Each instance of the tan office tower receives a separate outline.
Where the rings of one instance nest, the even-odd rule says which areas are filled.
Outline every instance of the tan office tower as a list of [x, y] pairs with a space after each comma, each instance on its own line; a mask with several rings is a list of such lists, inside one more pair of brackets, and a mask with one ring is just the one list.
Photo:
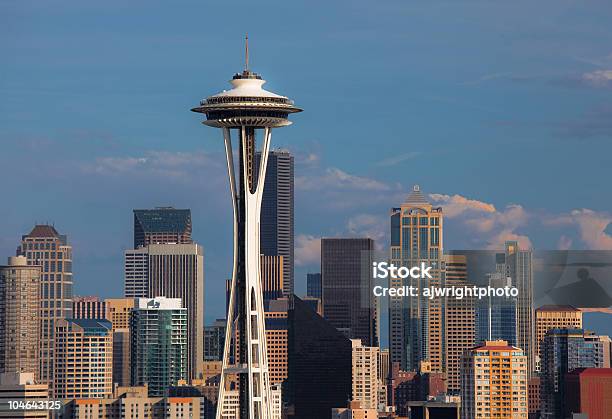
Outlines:
[[109, 398], [113, 392], [112, 375], [112, 327], [110, 322], [106, 320], [82, 319], [67, 319], [58, 321], [56, 325], [55, 360], [54, 365], [55, 369], [53, 392], [54, 397], [61, 399], [84, 398]]
[[[390, 278], [389, 283], [390, 287], [412, 286], [420, 290], [420, 296], [424, 287], [441, 286], [441, 259], [443, 252], [443, 219], [442, 208], [432, 206], [421, 192], [416, 184], [404, 203], [398, 208], [393, 208], [391, 212], [391, 236], [390, 259], [393, 264], [409, 268], [423, 264], [433, 267], [430, 271], [432, 278], [427, 280]], [[443, 345], [442, 304], [441, 299], [390, 297], [389, 304], [389, 324], [391, 361], [400, 363], [403, 370], [417, 370], [421, 361], [430, 361], [434, 372], [443, 372]]]
[[[445, 321], [444, 333], [445, 353], [444, 365], [447, 376], [447, 391], [454, 394], [458, 394], [460, 387], [460, 380], [461, 358], [464, 351], [473, 347], [475, 343], [475, 300], [472, 296], [459, 299], [450, 296], [444, 303]], [[444, 255], [444, 277], [445, 287], [463, 287], [468, 285], [467, 276], [467, 258], [463, 255]]]
[[0, 373], [0, 418], [9, 418], [13, 419], [20, 418], [30, 418], [45, 419], [50, 417], [50, 410], [44, 409], [12, 409], [10, 403], [14, 405], [28, 402], [33, 403], [48, 403], [53, 406], [53, 401], [50, 400], [48, 388], [47, 384], [35, 384], [34, 373]]
[[507, 341], [499, 340], [495, 341], [486, 341], [484, 345], [473, 348], [465, 352], [462, 359], [461, 386], [461, 419], [516, 419], [528, 417], [528, 397], [527, 358], [521, 349], [508, 345]]
[[130, 343], [129, 322], [130, 312], [134, 306], [134, 299], [130, 298], [119, 298], [102, 300], [96, 296], [89, 296], [85, 297], [74, 297], [73, 304], [73, 317], [76, 319], [104, 319], [108, 320], [112, 323], [113, 343], [113, 383], [122, 386], [128, 386], [130, 383]]
[[379, 351], [379, 347], [373, 347], [363, 346], [360, 339], [351, 339], [352, 345], [352, 401], [359, 401], [362, 408], [369, 409], [378, 409], [378, 394], [379, 384], [378, 373]]
[[192, 379], [201, 378], [203, 374], [202, 365], [204, 358], [203, 344], [204, 320], [204, 263], [203, 248], [197, 244], [153, 244], [148, 246], [148, 295], [152, 298], [161, 296], [169, 298], [180, 298], [184, 307], [187, 311], [187, 345], [188, 349], [187, 357], [188, 377]]
[[264, 301], [280, 298], [283, 296], [283, 271], [284, 267], [283, 256], [271, 256], [261, 255], [260, 259], [261, 269], [261, 281]]
[[547, 332], [552, 329], [559, 328], [569, 328], [582, 329], [583, 325], [582, 317], [582, 313], [579, 309], [569, 305], [545, 305], [536, 309], [535, 313], [536, 323], [536, 353], [539, 358], [540, 354], [540, 346]]
[[0, 373], [31, 373], [37, 375], [39, 367], [39, 306], [40, 266], [27, 265], [27, 260], [25, 256], [8, 257], [8, 265], [0, 267]]
[[52, 388], [53, 380], [53, 359], [55, 324], [59, 320], [72, 317], [72, 247], [68, 244], [66, 235], [60, 235], [52, 225], [36, 225], [28, 235], [22, 236], [22, 242], [16, 253], [26, 256], [29, 265], [41, 265], [40, 292], [40, 337], [39, 372], [37, 379], [40, 383], [47, 384]]
[[268, 360], [269, 379], [271, 384], [280, 384], [288, 378], [288, 298], [280, 298], [282, 299], [272, 300], [266, 303], [267, 307], [265, 312], [266, 326], [266, 345]]

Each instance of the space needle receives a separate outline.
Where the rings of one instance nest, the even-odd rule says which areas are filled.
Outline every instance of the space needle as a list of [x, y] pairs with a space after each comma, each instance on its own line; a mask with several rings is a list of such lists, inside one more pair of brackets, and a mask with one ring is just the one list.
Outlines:
[[[216, 419], [222, 419], [222, 411], [230, 389], [228, 375], [238, 376], [239, 403], [239, 419], [271, 419], [272, 413], [266, 342], [264, 307], [260, 276], [260, 215], [272, 129], [290, 125], [289, 114], [303, 111], [288, 98], [263, 89], [264, 79], [249, 69], [248, 35], [245, 44], [245, 67], [243, 71], [234, 75], [231, 81], [232, 88], [203, 100], [192, 111], [204, 114], [203, 124], [222, 129], [224, 140], [234, 219], [234, 257], [221, 377]], [[232, 130], [236, 135], [236, 145], [238, 156], [238, 172], [236, 173], [232, 140]], [[261, 156], [259, 165], [256, 164], [257, 136], [261, 139]], [[232, 340], [236, 349], [230, 351]]]

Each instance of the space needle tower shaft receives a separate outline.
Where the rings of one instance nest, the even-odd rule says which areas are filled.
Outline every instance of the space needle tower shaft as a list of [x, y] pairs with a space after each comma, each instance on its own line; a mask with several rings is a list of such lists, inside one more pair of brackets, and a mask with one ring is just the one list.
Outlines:
[[[266, 345], [265, 321], [260, 271], [260, 215], [272, 129], [289, 125], [288, 114], [302, 111], [289, 99], [263, 89], [264, 79], [249, 69], [248, 36], [245, 48], [245, 69], [231, 79], [232, 89], [204, 99], [192, 111], [204, 114], [203, 124], [221, 129], [223, 133], [234, 219], [234, 257], [220, 387], [216, 418], [221, 419], [230, 388], [229, 376], [236, 376], [239, 396], [238, 419], [272, 419], [272, 409]], [[257, 137], [261, 139], [261, 159], [256, 165]], [[234, 155], [236, 151], [238, 155], [237, 170]], [[237, 137], [234, 149], [232, 133]]]

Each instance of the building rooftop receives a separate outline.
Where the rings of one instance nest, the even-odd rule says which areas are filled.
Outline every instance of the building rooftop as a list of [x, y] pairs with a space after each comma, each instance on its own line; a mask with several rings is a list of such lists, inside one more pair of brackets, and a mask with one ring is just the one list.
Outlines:
[[572, 375], [591, 376], [601, 376], [612, 377], [612, 368], [578, 368], [568, 372]]
[[413, 188], [412, 192], [408, 195], [405, 201], [405, 203], [410, 204], [426, 204], [430, 203], [428, 201], [422, 193], [420, 189], [419, 185], [414, 185]]
[[191, 225], [191, 211], [188, 209], [176, 209], [172, 207], [157, 207], [153, 209], [139, 209], [133, 210], [135, 218], [145, 232], [149, 233], [154, 232], [180, 232], [188, 230]]
[[41, 224], [35, 226], [32, 230], [26, 237], [51, 237], [58, 238], [61, 236], [54, 227], [53, 225]]
[[501, 340], [497, 340], [495, 341], [485, 341], [485, 344], [474, 347], [473, 350], [496, 350], [515, 351], [519, 351], [522, 349], [509, 345], [507, 341]]
[[536, 309], [536, 311], [545, 312], [559, 312], [563, 311], [570, 312], [580, 312], [581, 310], [573, 306], [569, 305], [545, 305]]

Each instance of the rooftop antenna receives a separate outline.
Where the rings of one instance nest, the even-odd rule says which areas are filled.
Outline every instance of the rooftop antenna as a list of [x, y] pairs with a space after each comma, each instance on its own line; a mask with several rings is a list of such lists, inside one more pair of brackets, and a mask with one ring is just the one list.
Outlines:
[[248, 72], [249, 70], [249, 57], [248, 38], [248, 32], [245, 37], [245, 71]]

